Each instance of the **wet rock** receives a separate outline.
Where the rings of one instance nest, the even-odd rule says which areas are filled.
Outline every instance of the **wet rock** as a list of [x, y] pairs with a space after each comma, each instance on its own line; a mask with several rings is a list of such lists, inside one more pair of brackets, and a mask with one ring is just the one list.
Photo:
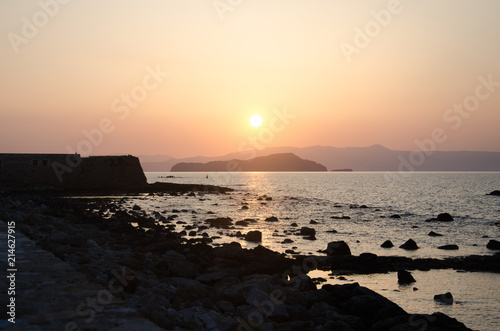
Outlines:
[[428, 235], [429, 236], [433, 237], [444, 236], [441, 234], [437, 233], [433, 231], [430, 231]]
[[248, 232], [245, 236], [245, 240], [247, 241], [256, 242], [260, 242], [262, 239], [262, 234], [260, 231], [256, 230], [257, 231], [252, 231]]
[[407, 250], [415, 250], [419, 249], [419, 248], [414, 240], [410, 239], [409, 240], [400, 246], [400, 248]]
[[273, 217], [266, 218], [265, 221], [266, 222], [277, 222], [279, 221], [277, 217], [271, 216]]
[[438, 249], [447, 250], [457, 250], [460, 248], [456, 245], [454, 244], [451, 244], [447, 245], [439, 246]]
[[402, 271], [398, 271], [397, 275], [399, 284], [408, 284], [416, 282], [416, 281], [410, 272], [409, 272], [405, 270], [400, 270]]
[[495, 190], [495, 191], [490, 192], [492, 193], [490, 193], [486, 195], [500, 196], [500, 192], [499, 190]]
[[328, 256], [348, 256], [352, 255], [349, 247], [345, 241], [335, 241], [329, 243], [326, 250]]
[[425, 221], [427, 222], [453, 222], [454, 220], [454, 219], [450, 214], [446, 213], [442, 213], [438, 215], [437, 218], [433, 218], [428, 220]]
[[390, 218], [397, 219], [401, 219], [401, 216], [397, 214], [393, 214], [395, 215], [391, 215]]
[[386, 240], [385, 242], [381, 244], [381, 247], [384, 248], [390, 248], [394, 247], [394, 245], [390, 240]]
[[453, 304], [454, 300], [454, 299], [451, 293], [449, 292], [448, 292], [444, 294], [439, 294], [434, 296], [434, 300], [441, 303], [450, 305]]
[[211, 226], [228, 226], [233, 224], [233, 220], [231, 218], [227, 217], [226, 218], [222, 218], [210, 219], [206, 220], [207, 223], [210, 223]]
[[300, 230], [300, 235], [309, 236], [314, 236], [316, 233], [315, 229], [313, 228], [306, 227], [302, 227]]
[[496, 240], [490, 240], [487, 245], [486, 247], [489, 249], [494, 250], [500, 250], [500, 242]]

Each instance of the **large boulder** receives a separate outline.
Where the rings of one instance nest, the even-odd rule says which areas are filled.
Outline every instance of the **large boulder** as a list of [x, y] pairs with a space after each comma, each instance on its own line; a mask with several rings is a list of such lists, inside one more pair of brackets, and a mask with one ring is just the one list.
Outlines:
[[316, 231], [315, 230], [314, 228], [304, 227], [303, 226], [300, 230], [300, 235], [309, 236], [315, 236]]
[[342, 241], [335, 241], [329, 243], [326, 251], [328, 256], [348, 256], [352, 255], [349, 247], [346, 242]]
[[439, 294], [434, 296], [434, 300], [441, 303], [450, 305], [453, 304], [454, 300], [452, 294], [449, 292], [448, 292], [444, 294]]
[[419, 249], [419, 248], [414, 240], [410, 239], [409, 240], [400, 246], [400, 248], [407, 250], [415, 250]]
[[489, 249], [496, 250], [500, 250], [500, 242], [496, 240], [490, 240], [487, 245], [486, 247]]
[[255, 231], [249, 231], [245, 236], [245, 240], [247, 241], [256, 242], [260, 242], [262, 239], [262, 235], [261, 231], [257, 231], [257, 230]]
[[416, 282], [416, 281], [410, 272], [409, 272], [405, 270], [401, 270], [400, 272], [399, 270], [397, 274], [398, 278], [398, 283], [401, 284], [408, 284]]

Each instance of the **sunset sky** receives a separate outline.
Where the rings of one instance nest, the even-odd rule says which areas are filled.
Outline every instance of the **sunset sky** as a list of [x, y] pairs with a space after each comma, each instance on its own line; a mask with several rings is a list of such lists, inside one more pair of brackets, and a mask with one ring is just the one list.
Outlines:
[[[467, 150], [500, 151], [500, 1], [428, 0], [411, 1], [293, 0], [141, 0], [43, 0], [37, 1], [2, 0], [0, 6], [0, 152], [64, 153], [74, 151], [84, 154], [165, 154], [181, 157], [201, 155], [214, 156], [234, 152], [253, 137], [263, 147], [322, 145], [340, 147], [353, 147], [380, 144], [395, 150], [416, 150], [415, 140], [431, 139], [433, 130], [441, 129], [447, 137], [437, 145], [437, 150]], [[263, 126], [252, 127], [248, 121], [254, 113], [263, 116]]]

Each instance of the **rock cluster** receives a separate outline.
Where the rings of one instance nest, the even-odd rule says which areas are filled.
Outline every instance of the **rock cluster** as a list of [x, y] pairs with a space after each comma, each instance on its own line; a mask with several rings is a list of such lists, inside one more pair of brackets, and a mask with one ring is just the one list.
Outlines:
[[[147, 215], [141, 210], [127, 210], [115, 199], [60, 199], [56, 197], [17, 196], [17, 203], [0, 195], [2, 206], [0, 217], [7, 219], [14, 217], [19, 225], [19, 229], [46, 250], [78, 269], [90, 280], [103, 287], [110, 283], [116, 270], [125, 270], [129, 278], [126, 285], [115, 295], [136, 309], [160, 327], [169, 330], [351, 330], [387, 330], [392, 329], [411, 330], [416, 319], [428, 320], [428, 330], [439, 330], [439, 325], [446, 325], [458, 330], [468, 330], [464, 325], [442, 314], [427, 315], [410, 315], [388, 299], [356, 283], [343, 285], [324, 285], [320, 290], [306, 274], [319, 263], [316, 256], [291, 259], [261, 246], [244, 250], [239, 243], [229, 243], [216, 248], [209, 246], [202, 240], [186, 239], [173, 231], [169, 223], [158, 222], [162, 215]], [[348, 245], [343, 241], [328, 243], [328, 258], [353, 258]], [[380, 258], [373, 254], [363, 254], [359, 258], [364, 265], [376, 265]], [[218, 218], [207, 221], [210, 226], [229, 226], [233, 221], [229, 218]], [[251, 231], [244, 236], [248, 240], [261, 238], [261, 233]], [[141, 227], [134, 227], [130, 223], [138, 223]], [[113, 215], [109, 218], [102, 216], [109, 213]]]

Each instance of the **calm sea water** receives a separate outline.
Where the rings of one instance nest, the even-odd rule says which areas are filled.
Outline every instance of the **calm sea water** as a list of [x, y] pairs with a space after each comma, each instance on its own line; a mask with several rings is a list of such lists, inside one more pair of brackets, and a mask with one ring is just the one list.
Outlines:
[[[251, 218], [258, 220], [247, 227], [237, 226], [228, 230], [209, 229], [204, 232], [215, 238], [214, 244], [236, 241], [249, 248], [256, 246], [233, 236], [238, 231], [245, 233], [251, 230], [260, 230], [263, 234], [262, 245], [280, 252], [292, 249], [303, 254], [312, 253], [326, 249], [328, 241], [345, 240], [355, 255], [365, 252], [386, 255], [438, 258], [452, 256], [494, 254], [486, 248], [487, 241], [500, 238], [500, 197], [485, 195], [491, 191], [500, 189], [500, 173], [491, 173], [407, 173], [402, 176], [394, 174], [389, 177], [399, 179], [388, 181], [385, 173], [146, 173], [149, 183], [158, 181], [217, 185], [230, 187], [236, 190], [228, 195], [215, 195], [144, 197], [131, 200], [130, 204], [138, 204], [148, 211], [166, 211], [167, 216], [174, 209], [183, 210], [178, 219], [190, 225], [202, 225], [207, 218], [230, 217], [235, 221]], [[479, 330], [500, 330], [497, 320], [500, 315], [500, 291], [496, 285], [500, 280], [500, 275], [487, 273], [459, 273], [447, 270], [414, 273], [419, 291], [398, 287], [396, 275], [392, 274], [347, 277], [352, 281], [356, 281], [390, 298], [412, 313], [442, 311]], [[435, 305], [432, 295], [452, 291], [458, 303], [450, 307]], [[317, 240], [311, 241], [294, 234], [302, 226], [314, 227]], [[451, 214], [456, 221], [448, 223], [425, 222], [443, 212]], [[421, 248], [415, 251], [406, 251], [397, 247], [412, 237]], [[446, 244], [458, 244], [459, 251], [444, 251], [436, 248]], [[387, 238], [396, 245], [391, 250], [379, 247]], [[278, 223], [263, 222], [269, 216], [278, 216]], [[429, 231], [441, 233], [443, 237], [429, 237]], [[343, 283], [332, 276], [328, 276], [330, 283]], [[294, 243], [282, 244], [285, 238], [293, 239]], [[331, 219], [337, 217], [347, 216], [351, 219]], [[389, 217], [396, 214], [401, 215], [399, 219]], [[179, 231], [186, 225], [177, 225]], [[328, 233], [330, 229], [338, 233]]]

